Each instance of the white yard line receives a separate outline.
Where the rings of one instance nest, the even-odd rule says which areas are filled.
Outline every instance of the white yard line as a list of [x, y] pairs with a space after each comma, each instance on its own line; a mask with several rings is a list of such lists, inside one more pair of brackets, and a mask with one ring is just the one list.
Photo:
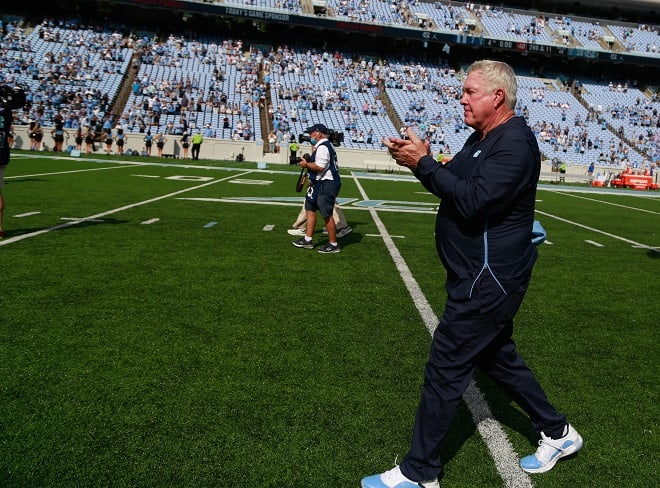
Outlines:
[[250, 171], [220, 179], [211, 181], [195, 186], [149, 199], [102, 212], [92, 215], [47, 228], [13, 237], [0, 240], [0, 246], [4, 246], [14, 242], [38, 236], [43, 234], [77, 225], [81, 223], [104, 217], [133, 208], [152, 203], [161, 200], [173, 197], [231, 179], [236, 177], [240, 177], [250, 173]]
[[579, 227], [592, 232], [597, 233], [618, 240], [628, 243], [637, 248], [642, 248], [656, 251], [660, 248], [649, 245], [644, 244], [604, 231], [573, 221], [548, 213], [541, 211], [540, 212], [537, 208], [536, 213], [551, 218]]
[[627, 205], [618, 204], [613, 202], [609, 202], [593, 198], [590, 198], [572, 193], [567, 192], [563, 191], [555, 190], [553, 193], [575, 198], [596, 202], [601, 204], [614, 206], [626, 209], [638, 211], [658, 215], [660, 215], [660, 212], [656, 212], [651, 210], [643, 209]]
[[97, 168], [91, 168], [76, 170], [59, 171], [53, 172], [33, 174], [25, 174], [9, 176], [5, 176], [5, 180], [10, 179], [18, 179], [35, 177], [50, 176], [66, 174], [87, 172], [108, 170], [115, 169], [120, 169], [129, 168], [129, 166], [118, 166], [114, 165], [116, 166]]
[[[534, 486], [531, 479], [519, 466], [519, 459], [500, 423], [493, 416], [482, 392], [472, 380], [463, 398], [484, 441], [507, 488], [529, 488]], [[432, 335], [438, 323], [438, 319], [399, 251], [380, 218], [376, 209], [370, 209], [369, 211], [398, 270], [428, 331]], [[369, 200], [357, 177], [353, 175], [355, 183], [364, 200]]]

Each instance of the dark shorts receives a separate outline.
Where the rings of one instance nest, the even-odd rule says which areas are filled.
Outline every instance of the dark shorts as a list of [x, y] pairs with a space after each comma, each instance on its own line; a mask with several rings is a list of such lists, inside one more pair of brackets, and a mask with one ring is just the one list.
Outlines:
[[312, 211], [319, 211], [324, 219], [332, 216], [336, 200], [341, 186], [341, 182], [330, 180], [322, 180], [324, 181], [315, 182], [309, 187], [305, 199], [305, 209]]

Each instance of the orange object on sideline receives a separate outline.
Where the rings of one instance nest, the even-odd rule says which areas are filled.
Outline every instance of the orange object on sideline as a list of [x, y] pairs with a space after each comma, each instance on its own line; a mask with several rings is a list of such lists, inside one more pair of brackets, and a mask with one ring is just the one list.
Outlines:
[[643, 175], [627, 173], [623, 173], [621, 176], [610, 181], [611, 186], [615, 187], [630, 188], [640, 190], [652, 190], [658, 189], [658, 184], [653, 183], [651, 175]]

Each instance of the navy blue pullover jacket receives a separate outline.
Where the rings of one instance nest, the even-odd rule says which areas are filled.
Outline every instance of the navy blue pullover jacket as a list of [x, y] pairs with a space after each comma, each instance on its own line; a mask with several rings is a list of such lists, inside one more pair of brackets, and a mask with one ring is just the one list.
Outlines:
[[507, 294], [529, 278], [538, 253], [531, 241], [536, 189], [540, 169], [540, 153], [535, 136], [522, 117], [514, 117], [492, 130], [482, 141], [480, 132], [472, 132], [459, 153], [446, 165], [442, 165], [429, 155], [421, 158], [414, 173], [426, 189], [441, 199], [436, 221], [435, 231], [437, 252], [447, 272], [446, 288], [450, 298], [457, 300], [470, 299], [475, 282], [485, 273], [490, 273], [496, 280], [503, 292]]

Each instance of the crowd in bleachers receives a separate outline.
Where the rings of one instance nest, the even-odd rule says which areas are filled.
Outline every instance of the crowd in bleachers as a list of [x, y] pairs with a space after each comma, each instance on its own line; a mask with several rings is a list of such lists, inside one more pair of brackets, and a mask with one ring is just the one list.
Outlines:
[[407, 7], [407, 2], [402, 2], [392, 1], [388, 3], [380, 0], [331, 0], [327, 3], [334, 11], [335, 16], [342, 18], [345, 17], [353, 21], [372, 22], [383, 24], [409, 24], [411, 15]]
[[228, 1], [224, 3], [235, 3], [257, 7], [268, 8], [279, 10], [285, 10], [294, 13], [302, 13], [302, 6], [300, 0], [245, 0], [236, 2]]
[[373, 147], [381, 139], [376, 139], [373, 133], [382, 134], [393, 129], [382, 102], [377, 96], [379, 92], [379, 81], [385, 74], [388, 67], [364, 58], [353, 60], [351, 56], [338, 53], [310, 51], [299, 52], [290, 47], [281, 46], [268, 53], [266, 66], [270, 75], [273, 106], [269, 108], [269, 116], [272, 120], [275, 132], [280, 134], [278, 142], [302, 134], [305, 128], [321, 118], [328, 126], [344, 132], [346, 146]]
[[483, 25], [484, 29], [488, 34], [498, 38], [507, 39], [514, 41], [539, 42], [550, 44], [556, 43], [552, 30], [547, 28], [544, 16], [536, 16], [507, 12], [500, 8], [477, 10], [477, 15]]
[[221, 3], [282, 11], [284, 13], [330, 15], [356, 22], [455, 31], [488, 37], [496, 37], [513, 41], [538, 42], [563, 46], [567, 45], [598, 50], [607, 50], [615, 47], [601, 40], [611, 36], [620, 44], [617, 49], [660, 56], [660, 26], [640, 23], [635, 25], [618, 22], [573, 19], [569, 16], [544, 13], [529, 15], [522, 10], [506, 9], [496, 3], [453, 2], [449, 0], [327, 0], [327, 7], [319, 10], [303, 6], [302, 0], [196, 0], [205, 3]]
[[6, 83], [19, 83], [29, 88], [28, 95], [28, 106], [17, 114], [19, 123], [39, 122], [42, 126], [52, 125], [55, 115], [60, 113], [67, 128], [76, 128], [85, 124], [93, 117], [99, 117], [109, 109], [112, 98], [118, 89], [125, 73], [131, 53], [126, 39], [119, 33], [56, 24], [46, 20], [27, 34], [21, 26], [8, 24], [1, 46], [4, 62], [1, 79]]
[[608, 26], [612, 33], [628, 51], [634, 52], [647, 53], [653, 55], [660, 54], [660, 27], [643, 24], [640, 24], [636, 29], [630, 26], [614, 25]]
[[426, 2], [415, 0], [404, 1], [384, 0], [329, 0], [328, 5], [335, 16], [357, 22], [372, 23], [454, 31], [509, 40], [516, 42], [541, 43], [553, 45], [579, 47], [594, 50], [608, 50], [614, 48], [613, 43], [605, 40], [612, 38], [620, 44], [616, 48], [631, 52], [660, 55], [660, 26], [641, 24], [636, 26], [573, 18], [569, 16], [544, 14], [530, 15], [520, 11], [509, 10], [491, 4]]
[[[3, 26], [4, 34], [0, 43], [0, 83], [20, 83], [28, 88], [28, 106], [16, 112], [16, 124], [32, 124], [48, 135], [59, 124], [69, 133], [85, 139], [92, 130], [97, 139], [116, 141], [117, 132], [148, 134], [153, 138], [187, 136], [199, 130], [207, 137], [252, 141], [266, 140], [265, 149], [276, 151], [313, 123], [320, 122], [344, 134], [345, 147], [383, 150], [380, 138], [398, 133], [402, 128], [396, 124], [412, 125], [431, 142], [434, 152], [448, 153], [461, 146], [471, 129], [464, 125], [460, 103], [462, 71], [443, 60], [434, 65], [390, 59], [373, 59], [351, 53], [277, 46], [265, 52], [238, 39], [190, 39], [176, 34], [161, 40], [153, 36], [140, 37], [98, 27], [48, 20], [30, 29], [13, 22]], [[606, 167], [640, 167], [660, 161], [660, 102], [625, 82], [606, 84], [586, 80], [580, 84], [578, 98], [559, 81], [521, 76], [517, 113], [526, 118], [537, 134], [544, 155], [584, 165], [594, 160]], [[123, 107], [113, 108], [122, 84], [130, 83], [130, 92]], [[529, 17], [522, 29], [536, 28], [535, 35], [543, 33], [543, 24]], [[571, 23], [576, 28], [589, 31], [588, 26]]]
[[258, 81], [258, 71], [262, 60], [259, 54], [249, 49], [244, 53], [242, 40], [204, 41], [188, 40], [172, 35], [164, 41], [148, 40], [139, 56], [139, 66], [126, 107], [121, 116], [130, 131], [156, 130], [166, 134], [183, 135], [204, 128], [207, 136], [214, 137], [253, 140], [261, 137], [260, 111], [265, 105], [265, 83]]

